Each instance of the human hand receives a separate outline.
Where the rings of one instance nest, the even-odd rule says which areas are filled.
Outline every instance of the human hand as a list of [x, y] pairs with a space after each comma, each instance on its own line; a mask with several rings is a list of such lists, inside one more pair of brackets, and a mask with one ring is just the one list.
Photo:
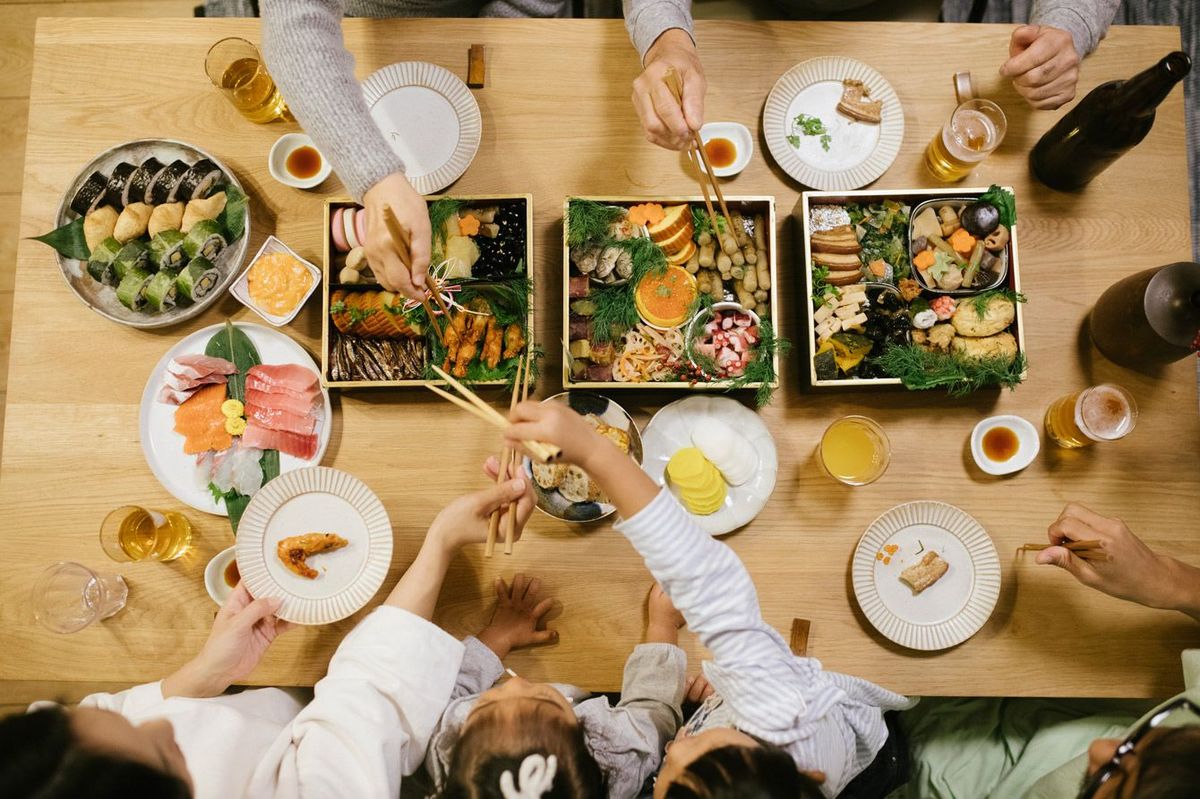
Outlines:
[[1014, 87], [1033, 108], [1041, 110], [1057, 109], [1074, 98], [1079, 74], [1080, 55], [1076, 52], [1073, 38], [1067, 31], [1049, 26], [1023, 25], [1014, 30], [1010, 42], [1010, 57], [1000, 68], [1000, 75], [1012, 79]]
[[682, 701], [696, 703], [702, 702], [714, 693], [715, 691], [702, 672], [694, 675], [687, 680], [685, 684], [685, 693]]
[[553, 643], [559, 639], [557, 631], [544, 629], [544, 618], [554, 604], [549, 598], [538, 601], [541, 582], [538, 578], [526, 579], [524, 574], [519, 573], [514, 576], [511, 587], [500, 577], [496, 578], [495, 585], [498, 602], [489, 623], [476, 637], [503, 660], [512, 649], [533, 645]]
[[278, 619], [274, 614], [282, 602], [278, 597], [253, 599], [243, 583], [239, 582], [216, 616], [209, 636], [199, 654], [162, 682], [163, 697], [178, 696], [202, 698], [220, 695], [231, 685], [252, 673], [275, 638], [293, 627], [292, 623]]
[[648, 595], [648, 619], [646, 633], [646, 642], [651, 643], [661, 643], [678, 644], [678, 630], [684, 627], [686, 622], [683, 616], [675, 607], [660, 585], [656, 582], [652, 585]]
[[495, 510], [500, 509], [501, 530], [505, 529], [507, 514], [511, 512], [508, 503], [515, 503], [516, 513], [515, 539], [519, 540], [523, 528], [532, 512], [536, 502], [530, 481], [520, 474], [496, 486], [495, 482], [498, 466], [496, 458], [489, 458], [484, 467], [485, 474], [493, 484], [487, 488], [458, 497], [443, 508], [435, 518], [426, 536], [437, 540], [449, 551], [455, 551], [466, 544], [486, 542], [490, 515]]
[[[425, 294], [425, 280], [431, 256], [431, 232], [427, 206], [423, 197], [415, 191], [403, 173], [397, 172], [382, 179], [369, 189], [363, 197], [363, 204], [367, 215], [366, 226], [367, 240], [365, 244], [367, 259], [381, 285], [390, 291], [397, 291], [413, 299], [421, 299]], [[406, 266], [401, 260], [389, 233], [384, 217], [384, 206], [390, 206], [401, 225], [409, 234], [411, 263]]]
[[[660, 35], [646, 52], [643, 71], [633, 82], [632, 100], [647, 138], [652, 143], [671, 150], [686, 150], [692, 145], [692, 131], [698, 131], [703, 124], [706, 81], [702, 64], [690, 35], [682, 29], [669, 29]], [[665, 81], [669, 69], [674, 69], [682, 89], [682, 107]]]
[[533, 440], [554, 445], [562, 450], [561, 461], [577, 465], [586, 470], [586, 461], [598, 446], [606, 442], [603, 436], [579, 414], [561, 402], [540, 402], [531, 400], [519, 403], [510, 415], [511, 426], [505, 432], [506, 443], [520, 449], [524, 440]]

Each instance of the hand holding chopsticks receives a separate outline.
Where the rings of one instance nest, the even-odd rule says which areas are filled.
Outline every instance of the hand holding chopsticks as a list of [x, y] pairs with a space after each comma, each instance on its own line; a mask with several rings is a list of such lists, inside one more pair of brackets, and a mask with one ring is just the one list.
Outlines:
[[[704, 69], [691, 36], [682, 29], [671, 29], [662, 33], [645, 53], [643, 60], [644, 70], [633, 82], [632, 101], [648, 140], [658, 146], [671, 150], [683, 150], [690, 141], [690, 128], [699, 128], [703, 121], [706, 84]], [[674, 100], [666, 90], [663, 80], [665, 73], [673, 69], [681, 75], [683, 86], [683, 101]]]
[[1072, 541], [1066, 541], [1060, 544], [1051, 544], [1047, 543], [1039, 544], [1035, 543], [1025, 544], [1018, 548], [1018, 552], [1031, 551], [1040, 551], [1059, 546], [1071, 552], [1076, 556], [1085, 560], [1094, 561], [1108, 561], [1111, 557], [1103, 550], [1103, 542], [1098, 540]]
[[[525, 401], [528, 397], [529, 384], [531, 379], [532, 351], [527, 349], [525, 357], [518, 362], [510, 403], [510, 417], [518, 401]], [[499, 460], [496, 479], [497, 485], [513, 476], [519, 467], [520, 459], [519, 454], [511, 446], [505, 445]], [[516, 516], [515, 509], [510, 503], [506, 519], [505, 541], [504, 554], [511, 554], [515, 538]], [[493, 554], [499, 527], [500, 512], [498, 508], [490, 517], [488, 536], [485, 548], [485, 556], [489, 557]]]
[[[390, 206], [385, 204], [383, 208], [383, 217], [393, 244], [403, 266], [411, 270], [412, 257], [411, 248], [411, 240]], [[443, 329], [438, 325], [434, 310], [429, 300], [430, 295], [434, 296], [448, 324], [449, 318], [449, 312], [439, 292], [428, 290], [420, 286], [416, 286], [417, 291], [421, 292], [420, 301], [429, 319], [429, 323], [438, 339], [444, 346], [445, 342]], [[415, 280], [410, 270], [409, 276], [415, 286]]]

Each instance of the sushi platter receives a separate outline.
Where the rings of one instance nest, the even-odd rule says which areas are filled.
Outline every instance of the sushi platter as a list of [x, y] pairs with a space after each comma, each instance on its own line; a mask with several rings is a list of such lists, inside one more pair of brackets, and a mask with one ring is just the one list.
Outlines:
[[1016, 201], [1010, 188], [995, 186], [985, 188], [923, 189], [891, 191], [804, 192], [797, 210], [804, 239], [804, 277], [809, 314], [806, 324], [808, 379], [813, 388], [904, 386], [913, 390], [940, 388], [957, 395], [992, 386], [1016, 387], [1027, 375], [1021, 288], [1017, 251]]
[[325, 204], [322, 295], [322, 382], [326, 387], [349, 388], [419, 386], [444, 383], [431, 369], [436, 364], [461, 381], [477, 385], [507, 385], [512, 381], [521, 356], [532, 344], [533, 319], [532, 304], [532, 197], [528, 195], [489, 195], [469, 197], [427, 196], [433, 235], [430, 275], [450, 313], [448, 319], [439, 313], [434, 326], [422, 305], [380, 287], [365, 259], [366, 215], [362, 208], [349, 199], [328, 200]]
[[[778, 384], [780, 342], [775, 333], [780, 322], [775, 261], [775, 214], [773, 197], [729, 197], [730, 218], [707, 214], [702, 196], [658, 198], [569, 197], [564, 207], [563, 383], [565, 387], [596, 389], [655, 388], [724, 390], [756, 389], [762, 402]], [[713, 231], [713, 217], [721, 230]]]
[[66, 191], [56, 216], [56, 230], [37, 238], [55, 249], [63, 277], [81, 302], [112, 321], [138, 328], [158, 328], [193, 318], [215, 301], [233, 281], [244, 259], [250, 236], [250, 216], [245, 192], [236, 176], [216, 158], [190, 144], [162, 139], [130, 141], [106, 151], [86, 165]]

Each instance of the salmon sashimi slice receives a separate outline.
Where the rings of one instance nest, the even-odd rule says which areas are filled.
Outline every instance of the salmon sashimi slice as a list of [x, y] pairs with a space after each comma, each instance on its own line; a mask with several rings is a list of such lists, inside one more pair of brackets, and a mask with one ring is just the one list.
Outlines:
[[318, 385], [319, 376], [312, 370], [296, 364], [264, 365], [260, 364], [252, 367], [247, 373], [247, 380], [252, 379], [274, 389], [280, 388], [299, 394], [303, 394], [314, 388], [319, 391]]
[[168, 365], [167, 371], [180, 377], [191, 378], [201, 378], [214, 373], [225, 375], [235, 374], [238, 370], [232, 362], [221, 358], [200, 354], [183, 354], [173, 358]]
[[314, 435], [302, 435], [287, 431], [275, 430], [262, 426], [255, 421], [248, 419], [248, 424], [240, 442], [243, 447], [251, 447], [259, 449], [274, 449], [301, 459], [308, 460], [316, 454], [318, 446], [318, 437]]
[[184, 453], [189, 454], [197, 454], [210, 450], [223, 451], [231, 446], [232, 438], [225, 428], [225, 418], [221, 411], [221, 406], [226, 396], [226, 386], [222, 384], [212, 384], [200, 388], [176, 410], [174, 430], [184, 436]]
[[288, 410], [258, 405], [246, 404], [246, 418], [248, 423], [252, 422], [271, 430], [288, 432], [306, 436], [315, 435], [319, 418], [313, 415], [292, 413]]
[[320, 419], [323, 415], [323, 405], [317, 402], [315, 397], [311, 399], [297, 397], [288, 393], [274, 393], [266, 392], [248, 385], [245, 394], [247, 409], [260, 408], [285, 411], [298, 415], [310, 415]]

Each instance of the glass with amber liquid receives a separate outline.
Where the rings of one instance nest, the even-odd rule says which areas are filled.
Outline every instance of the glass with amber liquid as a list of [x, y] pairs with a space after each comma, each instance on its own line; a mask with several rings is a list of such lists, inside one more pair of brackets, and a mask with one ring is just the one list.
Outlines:
[[230, 37], [217, 42], [209, 49], [205, 62], [205, 70], [213, 85], [220, 89], [240, 113], [252, 122], [262, 124], [278, 120], [295, 121], [273, 79], [270, 75], [256, 46], [245, 39]]
[[998, 105], [987, 99], [969, 99], [959, 105], [926, 149], [924, 160], [927, 168], [934, 177], [945, 182], [955, 182], [963, 179], [1002, 143], [1007, 127], [1006, 117]]
[[1100, 384], [1059, 398], [1050, 405], [1046, 413], [1044, 422], [1047, 435], [1058, 445], [1065, 448], [1081, 448], [1100, 442], [1113, 441], [1123, 438], [1135, 428], [1138, 412], [1136, 402], [1130, 393], [1122, 387], [1112, 384]]
[[160, 511], [134, 506], [123, 506], [111, 512], [103, 521], [100, 533], [101, 545], [107, 555], [114, 561], [123, 562], [148, 560], [171, 561], [184, 555], [190, 548], [192, 536], [192, 528], [188, 519], [180, 513], [172, 511]]
[[823, 471], [832, 478], [849, 486], [860, 486], [875, 482], [886, 470], [890, 461], [890, 444], [882, 428], [868, 417], [852, 415], [838, 419], [827, 428], [818, 447], [817, 456]]

